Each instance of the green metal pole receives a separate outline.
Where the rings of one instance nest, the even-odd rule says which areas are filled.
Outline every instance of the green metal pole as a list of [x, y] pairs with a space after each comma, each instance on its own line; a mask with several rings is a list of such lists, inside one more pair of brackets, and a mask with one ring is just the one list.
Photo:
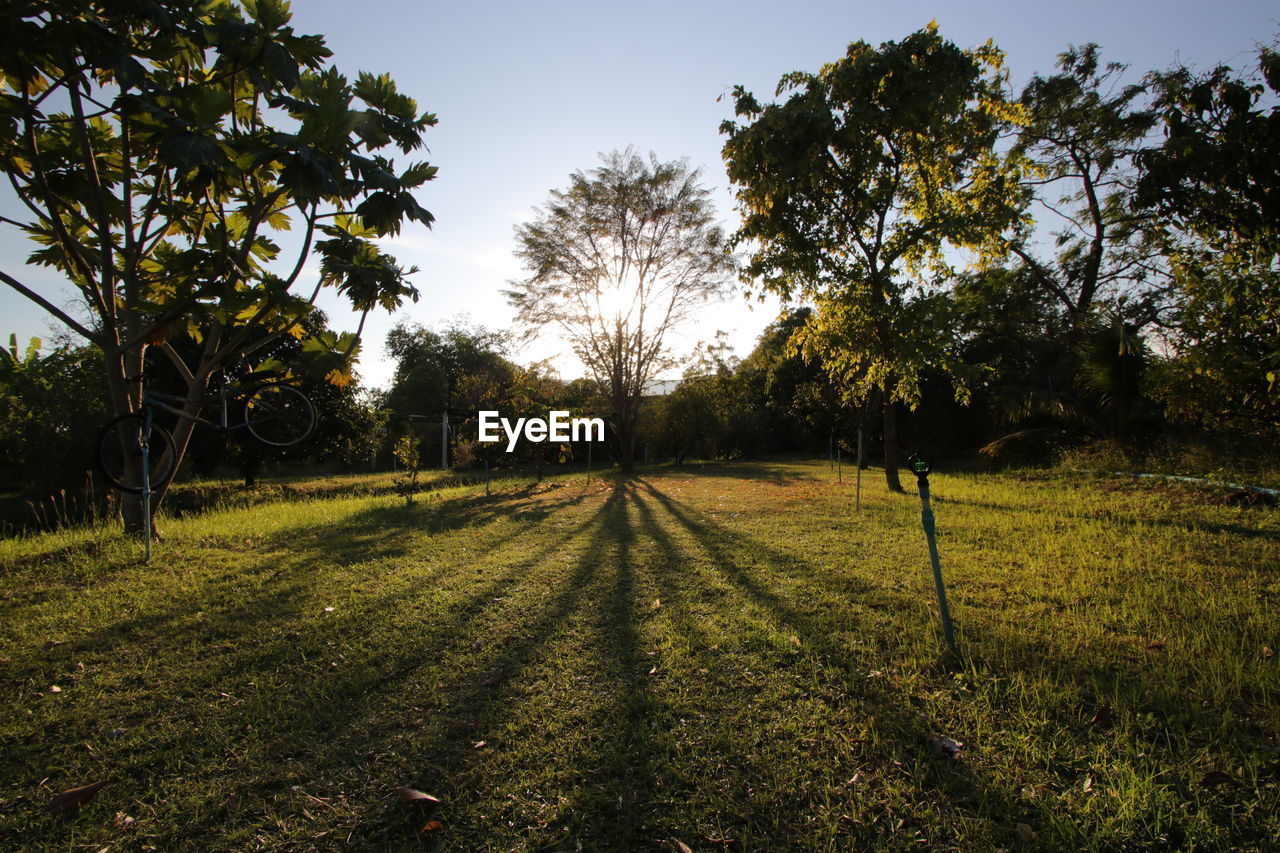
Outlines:
[[861, 479], [863, 463], [863, 431], [861, 427], [858, 430], [857, 474], [856, 479], [855, 502], [855, 511], [860, 511], [860, 501]]
[[152, 535], [151, 510], [151, 491], [149, 461], [149, 438], [151, 430], [151, 415], [148, 408], [145, 415], [143, 431], [140, 437], [140, 444], [142, 468], [142, 493], [144, 521], [145, 561], [149, 563], [151, 557]]
[[947, 645], [954, 651], [956, 647], [953, 630], [936, 543], [935, 520], [931, 507], [928, 477], [932, 464], [914, 455], [909, 461], [918, 481], [918, 488], [921, 501], [921, 519], [927, 542], [939, 606], [944, 635]]

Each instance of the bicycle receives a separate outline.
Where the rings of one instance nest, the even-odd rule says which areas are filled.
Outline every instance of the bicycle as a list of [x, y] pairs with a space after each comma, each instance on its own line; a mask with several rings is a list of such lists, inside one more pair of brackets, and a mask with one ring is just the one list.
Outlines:
[[[141, 494], [141, 460], [145, 451], [149, 458], [151, 490], [161, 487], [175, 474], [175, 444], [169, 431], [155, 422], [155, 412], [162, 411], [229, 433], [244, 429], [257, 441], [273, 447], [288, 447], [303, 441], [317, 425], [314, 405], [302, 391], [284, 381], [269, 381], [280, 377], [279, 372], [267, 370], [248, 374], [238, 382], [249, 382], [249, 387], [233, 386], [223, 378], [215, 398], [220, 413], [217, 421], [185, 413], [181, 407], [187, 400], [182, 396], [144, 389], [141, 409], [114, 418], [101, 428], [97, 444], [97, 462], [108, 482], [119, 491]], [[243, 402], [243, 423], [231, 423], [228, 403], [232, 400]]]

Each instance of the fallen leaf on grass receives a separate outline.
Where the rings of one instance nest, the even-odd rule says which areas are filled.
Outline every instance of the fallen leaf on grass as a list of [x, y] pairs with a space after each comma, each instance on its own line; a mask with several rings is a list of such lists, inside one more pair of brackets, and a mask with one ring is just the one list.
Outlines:
[[47, 811], [54, 813], [71, 812], [76, 811], [89, 801], [102, 787], [106, 785], [108, 781], [102, 781], [79, 787], [66, 790], [56, 795], [46, 807]]
[[417, 805], [438, 805], [441, 801], [433, 796], [411, 788], [400, 787], [394, 790], [402, 803]]
[[49, 689], [49, 693], [58, 693], [62, 692], [62, 688], [57, 685], [52, 685]]
[[936, 750], [955, 760], [959, 760], [961, 749], [964, 744], [946, 736], [932, 736], [931, 743]]
[[1157, 641], [1159, 640], [1149, 642], [1146, 647], [1149, 650], [1161, 650], [1165, 648], [1167, 644], [1163, 641]]
[[1108, 705], [1102, 705], [1095, 713], [1089, 722], [1095, 727], [1102, 727], [1112, 724], [1114, 717], [1114, 713], [1112, 707]]
[[656, 610], [661, 609], [662, 603], [660, 598], [655, 598], [652, 605], [652, 610]]
[[798, 647], [802, 647], [802, 642], [798, 636], [794, 635], [790, 637], [790, 641], [794, 646]]
[[419, 834], [424, 834], [438, 830], [443, 829], [443, 823], [437, 820], [432, 820], [425, 824], [418, 830]]
[[324, 608], [324, 612], [329, 613], [334, 612], [335, 608], [332, 606], [328, 606]]
[[1268, 646], [1264, 645], [1262, 648], [1263, 657], [1269, 659], [1274, 657], [1274, 651]]
[[1220, 770], [1215, 769], [1207, 772], [1201, 778], [1198, 783], [1202, 787], [1216, 787], [1224, 785], [1235, 785], [1235, 780], [1230, 775]]
[[473, 743], [473, 749], [481, 749], [488, 745], [486, 740], [480, 740]]
[[44, 643], [43, 648], [44, 651], [48, 651], [53, 648], [62, 645], [66, 643], [66, 641], [55, 641], [51, 640]]
[[124, 830], [131, 829], [136, 823], [136, 819], [122, 812], [117, 812], [113, 819], [113, 824], [117, 829]]
[[672, 839], [676, 849], [680, 853], [693, 853], [692, 848], [683, 842], [677, 839]]

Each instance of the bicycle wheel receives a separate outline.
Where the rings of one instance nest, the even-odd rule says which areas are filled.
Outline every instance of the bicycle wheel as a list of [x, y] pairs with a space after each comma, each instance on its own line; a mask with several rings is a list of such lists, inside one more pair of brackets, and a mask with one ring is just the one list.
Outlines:
[[316, 423], [316, 414], [311, 401], [298, 389], [290, 385], [271, 383], [260, 387], [247, 397], [245, 404], [245, 423], [250, 433], [259, 441], [268, 445], [284, 447], [299, 443], [311, 433]]
[[[142, 492], [142, 435], [146, 417], [140, 412], [120, 416], [108, 422], [100, 431], [97, 443], [97, 460], [99, 468], [111, 485], [122, 492], [138, 494]], [[175, 445], [168, 431], [152, 421], [148, 444], [148, 461], [150, 469], [150, 487], [154, 491], [169, 481], [174, 473]]]

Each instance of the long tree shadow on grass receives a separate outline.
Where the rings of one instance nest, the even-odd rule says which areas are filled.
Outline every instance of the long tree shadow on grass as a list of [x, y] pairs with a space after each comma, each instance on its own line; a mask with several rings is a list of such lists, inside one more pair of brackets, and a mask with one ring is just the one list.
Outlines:
[[[921, 786], [935, 791], [949, 808], [986, 822], [988, 831], [996, 834], [1020, 808], [1011, 793], [989, 785], [981, 772], [968, 763], [951, 761], [933, 749], [933, 737], [942, 733], [922, 715], [914, 698], [865, 677], [876, 661], [866, 649], [852, 648], [834, 638], [858, 627], [844, 619], [829, 618], [798, 600], [800, 585], [819, 582], [825, 573], [794, 553], [781, 551], [716, 523], [695, 508], [664, 493], [649, 480], [641, 484], [647, 496], [694, 539], [710, 560], [713, 571], [727, 581], [748, 604], [769, 614], [780, 630], [798, 637], [802, 649], [792, 667], [805, 657], [819, 671], [817, 683], [830, 688], [830, 693], [815, 698], [826, 703], [831, 718], [844, 718], [851, 705], [857, 716], [876, 719], [876, 746], [855, 745], [850, 749], [830, 748], [821, 758], [814, 756], [815, 771], [848, 779], [868, 763], [881, 767], [905, 764]], [[692, 565], [650, 511], [643, 510], [647, 533], [653, 536], [668, 557], [661, 584], [673, 598], [679, 595], [677, 572]], [[778, 815], [805, 813], [825, 805], [808, 800], [803, 790], [776, 792], [770, 811], [754, 815], [766, 837], [778, 828]], [[850, 838], [842, 843], [883, 844], [883, 826], [846, 826]], [[834, 593], [843, 597], [871, 591], [869, 585], [844, 581]], [[780, 574], [799, 579], [796, 594], [783, 593], [776, 579]], [[747, 753], [731, 759], [748, 768], [758, 757]], [[944, 845], [948, 839], [934, 837], [929, 842]], [[785, 671], [789, 663], [780, 660], [777, 665]]]
[[[1145, 716], [1160, 725], [1125, 725], [1139, 742], [1125, 753], [1154, 774], [1175, 780], [1186, 761], [1186, 737], [1195, 742], [1222, 726], [1222, 709], [1207, 707], [1181, 680], [1152, 676], [1149, 658], [1162, 652], [1148, 650], [1142, 654], [1109, 654], [1102, 650], [1086, 650], [1069, 642], [1048, 643], [1025, 624], [998, 626], [979, 618], [962, 621], [960, 636], [963, 664], [984, 684], [1009, 684], [1014, 673], [1021, 684], [1055, 684], [1069, 698], [1045, 707], [1055, 713], [1054, 728], [1072, 738], [1073, 747], [1052, 765], [1059, 788], [1069, 790], [1094, 770], [1087, 757], [1110, 724], [1097, 722], [1094, 716], [1102, 707], [1129, 721]], [[725, 529], [689, 506], [664, 495], [650, 484], [650, 492], [692, 533], [707, 542], [707, 549], [750, 596], [773, 608], [781, 596], [762, 590], [765, 580], [752, 580], [742, 564], [734, 562], [734, 551], [770, 553], [760, 543]], [[1245, 760], [1246, 776], [1265, 775], [1268, 733], [1255, 722], [1234, 722], [1218, 747], [1236, 755], [1238, 748], [1252, 746], [1254, 758]], [[995, 823], [1021, 819], [1044, 806], [1026, 799], [1020, 791], [980, 791], [981, 814]], [[1126, 807], [1132, 822], [1144, 832], [1145, 844], [1160, 845], [1179, 835], [1178, 823], [1162, 819], [1160, 803], [1133, 802]], [[1243, 820], [1228, 809], [1215, 818], [1221, 826], [1232, 826], [1236, 836], [1260, 843], [1269, 832], [1263, 819]], [[1067, 846], [1088, 845], [1092, 829], [1064, 826], [1057, 840]], [[802, 610], [784, 603], [782, 613], [788, 624], [803, 625], [807, 617]], [[838, 596], [846, 591], [815, 570], [811, 574], [813, 583]], [[1194, 804], [1193, 779], [1184, 779], [1174, 785], [1181, 788], [1185, 807]], [[773, 552], [769, 560], [783, 566], [796, 558]], [[913, 720], [899, 717], [893, 722], [909, 731]], [[1266, 696], [1240, 697], [1265, 705]], [[1165, 837], [1158, 830], [1163, 824], [1173, 834]], [[1236, 809], [1248, 806], [1247, 796]]]
[[[553, 839], [563, 830], [585, 849], [644, 850], [653, 842], [646, 834], [652, 759], [647, 741], [649, 702], [639, 676], [632, 549], [634, 537], [628, 509], [628, 485], [618, 484], [593, 518], [575, 564], [530, 607], [522, 600], [504, 606], [519, 622], [504, 622], [506, 635], [493, 639], [460, 671], [448, 671], [436, 703], [446, 720], [427, 732], [416, 749], [421, 756], [413, 782], [440, 794], [446, 803], [463, 804], [473, 793], [502, 783], [491, 775], [504, 750], [524, 751], [529, 745], [503, 741], [522, 725], [522, 707], [541, 698], [541, 694], [578, 669], [596, 685], [597, 704], [564, 711], [585, 716], [577, 727], [583, 736], [565, 747], [573, 754], [556, 756], [570, 767], [576, 793], [544, 832]], [[532, 820], [519, 804], [512, 804], [509, 813], [488, 814], [490, 824], [469, 825], [456, 814], [446, 846], [495, 844], [497, 828]], [[368, 849], [391, 849], [398, 836], [407, 849], [418, 847], [392, 817], [362, 826], [351, 845]], [[548, 657], [567, 644], [578, 656], [569, 672], [547, 671]], [[323, 761], [338, 765], [349, 761], [353, 745], [340, 742]]]
[[[512, 553], [507, 567], [427, 627], [425, 640], [409, 640], [396, 649], [362, 648], [363, 657], [334, 672], [326, 663], [337, 654], [327, 646], [362, 635], [369, 625], [392, 614], [409, 613], [430, 597], [430, 587], [409, 580], [384, 593], [326, 614], [313, 604], [301, 605], [312, 587], [340, 570], [341, 559], [364, 550], [367, 540], [357, 517], [347, 517], [313, 531], [307, 543], [296, 539], [246, 574], [212, 577], [188, 595], [86, 635], [65, 652], [77, 658], [124, 659], [137, 655], [152, 657], [146, 668], [157, 689], [145, 691], [156, 703], [116, 709], [115, 723], [138, 727], [145, 745], [132, 736], [111, 747], [116, 771], [124, 778], [165, 780], [167, 773], [151, 757], [172, 752], [197, 765], [203, 752], [215, 765], [222, 751], [243, 752], [247, 740], [275, 753], [273, 760], [282, 761], [313, 749], [315, 742], [342, 731], [367, 707], [366, 695], [402, 676], [466, 633], [465, 628], [522, 571], [576, 535], [572, 527], [537, 550], [508, 542], [510, 532], [474, 541], [490, 551], [506, 546]], [[170, 825], [190, 829], [175, 836], [197, 844], [202, 834], [214, 833], [234, 811], [262, 798], [212, 787], [208, 795], [209, 820], [179, 819]], [[404, 556], [421, 537], [411, 515], [393, 536], [384, 526], [381, 558]], [[93, 740], [102, 720], [77, 716], [72, 706], [60, 727], [60, 741]], [[460, 563], [430, 577], [437, 584], [469, 571]], [[339, 559], [315, 559], [313, 548], [329, 548]], [[272, 789], [280, 780], [266, 779], [249, 787]], [[584, 496], [565, 495], [557, 505], [578, 503]], [[6, 760], [21, 761], [28, 748], [18, 748]], [[47, 754], [48, 741], [26, 745]], [[243, 602], [244, 583], [258, 585]], [[202, 649], [197, 659], [185, 656], [186, 649]]]

